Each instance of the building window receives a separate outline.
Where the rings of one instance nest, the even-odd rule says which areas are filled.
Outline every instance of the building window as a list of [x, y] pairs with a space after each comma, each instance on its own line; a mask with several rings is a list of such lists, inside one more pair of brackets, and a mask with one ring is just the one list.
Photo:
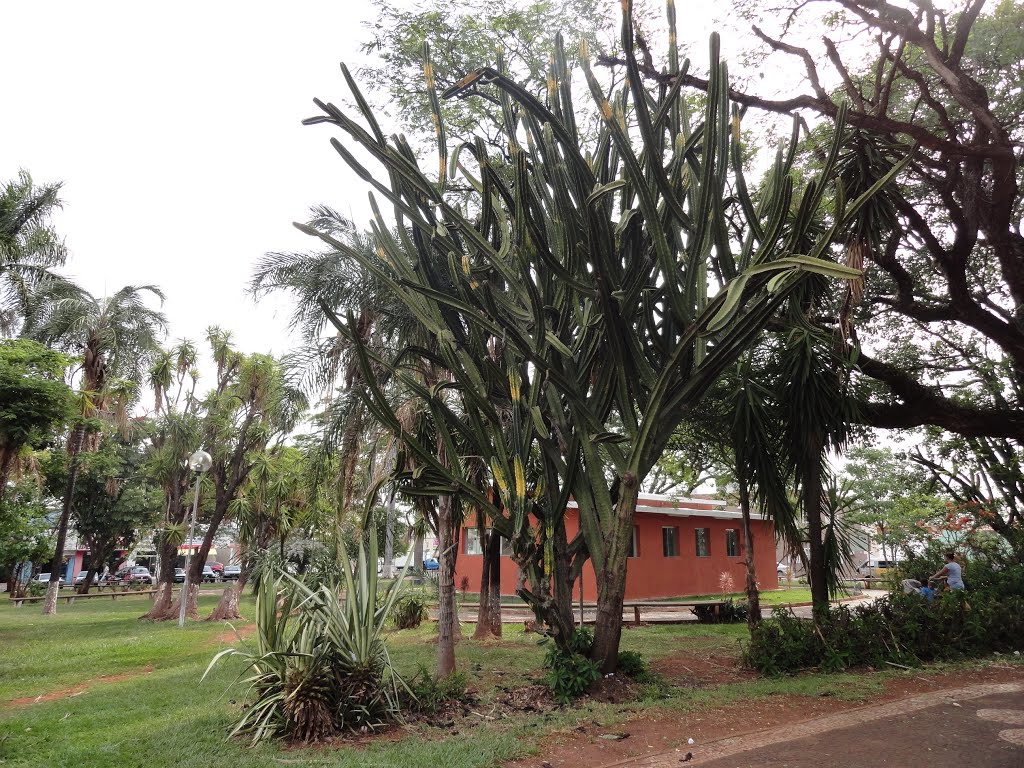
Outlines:
[[639, 557], [639, 526], [634, 526], [633, 529], [628, 557], [633, 558]]
[[662, 527], [663, 537], [663, 555], [666, 557], [675, 557], [679, 555], [679, 549], [678, 545], [679, 539], [679, 527]]
[[725, 533], [726, 549], [726, 553], [728, 557], [737, 557], [740, 555], [739, 534], [739, 529], [727, 529]]
[[696, 557], [706, 557], [710, 556], [710, 528], [697, 528], [695, 531]]
[[482, 550], [479, 530], [475, 528], [464, 528], [464, 554], [469, 555], [482, 555]]

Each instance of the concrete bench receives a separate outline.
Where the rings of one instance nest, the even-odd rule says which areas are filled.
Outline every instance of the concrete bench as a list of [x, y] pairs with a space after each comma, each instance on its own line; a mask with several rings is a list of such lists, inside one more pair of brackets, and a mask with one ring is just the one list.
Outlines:
[[641, 611], [645, 609], [660, 608], [694, 608], [700, 606], [709, 606], [712, 614], [717, 619], [720, 615], [722, 610], [728, 602], [724, 600], [695, 600], [687, 601], [626, 601], [622, 604], [624, 609], [632, 608], [634, 616], [634, 626], [641, 626]]

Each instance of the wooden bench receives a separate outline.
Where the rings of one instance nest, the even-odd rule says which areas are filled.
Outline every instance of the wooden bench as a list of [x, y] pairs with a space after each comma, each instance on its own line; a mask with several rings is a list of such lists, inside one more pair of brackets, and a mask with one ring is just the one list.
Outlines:
[[[120, 591], [113, 591], [105, 593], [97, 592], [98, 593], [80, 594], [74, 593], [66, 595], [58, 595], [57, 599], [62, 600], [67, 604], [73, 604], [76, 599], [91, 599], [107, 597], [114, 600], [122, 596], [145, 595], [150, 596], [155, 594], [157, 590], [124, 590]], [[36, 603], [45, 600], [45, 595], [40, 596], [15, 597], [9, 598], [13, 602], [15, 608], [21, 607], [22, 603]]]

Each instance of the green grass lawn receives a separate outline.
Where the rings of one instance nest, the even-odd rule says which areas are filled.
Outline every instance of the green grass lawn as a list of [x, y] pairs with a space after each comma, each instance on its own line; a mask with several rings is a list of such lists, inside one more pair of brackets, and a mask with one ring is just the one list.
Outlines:
[[[482, 767], [536, 752], [541, 738], [551, 731], [584, 722], [609, 725], [644, 712], [691, 712], [736, 701], [787, 693], [816, 696], [826, 689], [844, 697], [861, 698], [879, 689], [878, 675], [813, 676], [745, 682], [704, 689], [655, 684], [641, 700], [618, 704], [588, 703], [540, 714], [516, 714], [496, 722], [471, 716], [454, 730], [413, 723], [402, 738], [302, 750], [266, 745], [254, 748], [224, 738], [244, 692], [231, 687], [240, 665], [229, 659], [200, 682], [211, 656], [229, 645], [230, 628], [223, 624], [189, 623], [183, 631], [173, 623], [140, 622], [138, 618], [150, 605], [146, 598], [82, 601], [71, 606], [59, 605], [56, 617], [43, 617], [38, 606], [13, 607], [0, 600], [0, 765], [39, 768], [108, 768], [112, 766], [258, 768], [294, 764], [313, 766], [407, 766]], [[536, 635], [524, 635], [521, 626], [507, 625], [500, 643], [459, 642], [457, 652], [459, 668], [466, 671], [482, 712], [500, 691], [538, 680], [544, 651]], [[625, 629], [621, 646], [654, 661], [683, 649], [735, 653], [746, 634], [744, 625], [712, 626], [694, 624]], [[408, 676], [435, 663], [434, 625], [425, 624], [421, 629], [391, 634], [388, 645], [400, 670]], [[11, 701], [79, 687], [79, 695], [12, 707]], [[207, 614], [217, 598], [203, 597], [200, 611]], [[243, 602], [243, 613], [253, 613], [252, 600]], [[110, 675], [124, 675], [123, 679], [101, 680]]]
[[[776, 590], [767, 590], [759, 593], [761, 605], [770, 606], [791, 603], [802, 603], [811, 601], [810, 589], [802, 586], [783, 586]], [[651, 602], [665, 602], [689, 600], [719, 600], [725, 598], [729, 598], [735, 601], [746, 601], [746, 593], [737, 592], [724, 595], [720, 593], [659, 598], [654, 598]]]

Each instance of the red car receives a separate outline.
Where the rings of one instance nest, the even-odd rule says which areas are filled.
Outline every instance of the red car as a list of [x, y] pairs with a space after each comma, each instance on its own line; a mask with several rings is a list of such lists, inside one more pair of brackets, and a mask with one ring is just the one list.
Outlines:
[[210, 567], [214, 572], [216, 574], [220, 575], [223, 573], [224, 565], [219, 562], [207, 562], [206, 566]]
[[148, 568], [141, 566], [135, 566], [118, 572], [117, 576], [122, 582], [129, 583], [138, 583], [153, 584], [153, 578]]

